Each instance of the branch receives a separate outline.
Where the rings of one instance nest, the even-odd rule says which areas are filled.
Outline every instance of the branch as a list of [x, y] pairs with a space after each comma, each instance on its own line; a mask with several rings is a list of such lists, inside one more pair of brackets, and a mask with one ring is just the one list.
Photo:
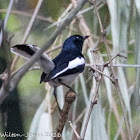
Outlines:
[[59, 45], [55, 47], [48, 50], [47, 51], [46, 53], [49, 54], [49, 53], [54, 51], [62, 47], [62, 45]]
[[65, 98], [65, 102], [60, 116], [58, 126], [57, 124], [56, 133], [57, 137], [54, 138], [54, 140], [60, 140], [61, 138], [62, 132], [66, 122], [68, 115], [68, 114], [70, 110], [70, 108], [72, 104], [75, 100], [76, 96], [76, 93], [74, 91], [70, 91], [70, 89], [66, 94]]
[[113, 77], [114, 81], [112, 81], [115, 86], [116, 87], [120, 102], [122, 109], [123, 114], [126, 126], [129, 137], [129, 140], [132, 140], [132, 137], [129, 124], [128, 122], [127, 115], [125, 110], [125, 106], [122, 98], [121, 93], [118, 82], [118, 78], [116, 76], [113, 65], [111, 58], [109, 47], [107, 41], [106, 32], [103, 27], [100, 16], [97, 9], [96, 4], [96, 0], [92, 0], [92, 3], [96, 12], [100, 27], [101, 32], [102, 34], [103, 42], [104, 42], [108, 57], [110, 65], [110, 66], [112, 73], [112, 79]]
[[81, 120], [85, 113], [86, 111], [86, 107], [81, 113], [74, 121], [73, 123], [76, 124]]
[[[30, 17], [32, 17], [32, 14], [29, 13], [24, 11], [15, 10], [11, 10], [11, 12], [9, 13], [13, 14], [25, 16]], [[36, 19], [48, 22], [49, 23], [53, 23], [53, 19], [49, 18], [51, 17], [47, 18], [39, 15], [37, 15]], [[7, 11], [7, 9], [0, 9], [0, 13], [6, 13]]]
[[[66, 12], [68, 12], [68, 10], [66, 9], [66, 12], [63, 14], [63, 16], [62, 16], [63, 18], [61, 18], [61, 21], [57, 21], [52, 24], [45, 29], [46, 30], [58, 25], [58, 24], [62, 23], [65, 20], [65, 17], [67, 13]], [[89, 7], [85, 9], [80, 11], [76, 16], [77, 17], [86, 13], [93, 9], [93, 7]], [[106, 4], [106, 2], [100, 1], [97, 3], [97, 9], [99, 9], [102, 8]], [[70, 4], [68, 8], [70, 11], [72, 4]], [[66, 13], [66, 14], [65, 14]], [[65, 16], [64, 16], [65, 15]]]
[[138, 138], [140, 134], [140, 130], [139, 130], [134, 140], [138, 140]]
[[[39, 0], [35, 9], [32, 17], [25, 32], [24, 36], [22, 40], [22, 44], [24, 44], [26, 42], [30, 32], [32, 28], [38, 13], [43, 1], [44, 0]], [[11, 69], [12, 72], [14, 70], [19, 58], [19, 56], [15, 56], [15, 57], [12, 64]]]
[[4, 28], [3, 30], [4, 25], [4, 21], [2, 20], [0, 20], [0, 48], [1, 48], [3, 40], [3, 36]]
[[95, 71], [102, 75], [106, 77], [112, 81], [112, 78], [109, 76], [105, 74], [104, 73], [93, 66], [90, 66], [90, 67], [94, 74]]
[[[136, 65], [126, 64], [113, 64], [113, 67], [123, 67], [136, 68], [140, 68], [140, 65]], [[92, 67], [94, 65], [92, 64], [86, 64], [87, 67]], [[103, 64], [98, 63], [98, 64], [95, 65], [99, 66], [104, 66], [104, 64]], [[109, 64], [108, 66], [110, 66]]]
[[6, 28], [7, 24], [10, 14], [14, 1], [15, 0], [11, 0], [9, 3], [8, 9], [7, 12], [4, 23], [4, 31]]
[[[91, 114], [92, 111], [95, 104], [97, 104], [97, 97], [100, 84], [102, 79], [102, 75], [100, 73], [98, 80], [98, 82], [96, 78], [97, 83], [95, 92], [95, 96], [94, 94], [90, 104], [90, 107], [87, 118], [84, 128], [83, 132], [81, 136], [81, 140], [84, 140], [87, 128]], [[104, 69], [104, 66], [101, 71], [102, 73]]]
[[70, 120], [69, 123], [75, 134], [78, 140], [81, 140], [79, 134], [78, 133], [72, 124], [72, 122]]
[[10, 40], [7, 39], [7, 35], [5, 31], [4, 30], [3, 28], [4, 34], [3, 32], [3, 36], [2, 49], [4, 50], [6, 63], [6, 69], [0, 76], [0, 77], [2, 80], [3, 81], [2, 84], [0, 91], [0, 104], [1, 104], [3, 100], [7, 97], [10, 89], [10, 85], [11, 75], [10, 70], [12, 61], [11, 61], [12, 59], [10, 49]]
[[4, 24], [1, 20], [0, 23], [0, 47], [1, 47], [3, 39], [3, 33], [6, 29], [7, 24], [11, 10], [14, 2], [14, 0], [11, 0], [9, 3], [8, 9], [6, 15], [4, 22]]
[[[94, 74], [95, 71], [105, 76], [111, 80], [113, 83], [114, 79], [113, 78], [105, 74], [101, 71], [96, 68], [96, 64], [94, 68], [94, 66], [90, 66], [90, 67]], [[117, 56], [126, 58], [126, 57], [121, 55], [121, 54], [120, 55], [119, 53], [110, 60], [113, 61]], [[105, 65], [102, 66], [106, 67], [111, 63], [109, 61], [103, 64]]]

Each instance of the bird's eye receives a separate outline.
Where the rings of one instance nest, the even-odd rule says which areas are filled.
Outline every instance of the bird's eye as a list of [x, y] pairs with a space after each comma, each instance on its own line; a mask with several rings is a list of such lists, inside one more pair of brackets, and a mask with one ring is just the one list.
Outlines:
[[77, 36], [76, 39], [79, 39], [79, 36]]

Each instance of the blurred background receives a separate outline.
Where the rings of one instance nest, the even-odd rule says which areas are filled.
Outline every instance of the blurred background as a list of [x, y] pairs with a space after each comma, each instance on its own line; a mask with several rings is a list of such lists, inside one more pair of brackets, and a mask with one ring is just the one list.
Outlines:
[[[128, 58], [117, 57], [113, 62], [118, 79], [123, 100], [126, 108], [128, 119], [133, 137], [134, 140], [140, 129], [140, 68], [140, 4], [138, 0], [99, 0], [95, 3], [99, 12], [103, 26], [107, 34], [107, 40], [111, 53], [111, 58], [118, 53]], [[76, 100], [72, 106], [69, 115], [68, 120], [72, 121], [75, 128], [79, 134], [82, 133], [83, 128], [87, 115], [91, 99], [95, 92], [96, 81], [88, 66], [94, 64], [101, 65], [108, 60], [106, 50], [102, 38], [98, 20], [92, 4], [88, 2], [71, 23], [57, 38], [53, 44], [47, 51], [48, 56], [52, 59], [61, 51], [61, 47], [65, 39], [71, 35], [77, 34], [84, 35], [90, 35], [90, 38], [85, 43], [83, 47], [83, 53], [85, 57], [87, 65], [85, 70], [76, 80], [73, 86], [78, 95]], [[41, 47], [46, 43], [50, 36], [68, 15], [73, 8], [77, 5], [77, 0], [44, 0], [41, 5], [32, 27], [27, 38], [25, 40], [25, 34], [37, 5], [41, 0], [15, 0], [12, 5], [12, 7], [6, 28], [8, 38], [13, 37], [10, 41], [10, 47], [14, 46], [14, 45], [23, 43], [28, 44], [33, 44]], [[15, 100], [18, 100], [19, 106], [19, 111], [21, 122], [21, 132], [27, 133], [30, 132], [34, 133], [41, 132], [54, 132], [57, 125], [59, 115], [52, 92], [54, 91], [46, 84], [39, 84], [40, 76], [42, 71], [37, 69], [38, 70], [31, 70], [26, 73], [18, 85], [16, 90], [17, 96]], [[126, 128], [124, 121], [121, 107], [117, 93], [115, 88], [108, 78], [104, 77], [99, 88], [98, 100], [98, 104], [94, 106], [88, 127], [85, 139], [90, 140], [118, 140], [116, 139], [124, 140], [128, 139]], [[0, 19], [5, 19], [7, 10], [10, 4], [10, 0], [0, 0]], [[76, 138], [68, 122], [67, 121], [63, 133], [63, 139], [71, 139], [75, 140]], [[11, 104], [9, 99], [5, 110], [5, 106], [1, 106], [2, 114], [0, 120], [1, 127], [0, 132], [3, 133], [3, 121], [4, 117], [3, 113], [8, 108], [13, 106], [13, 111], [16, 108]], [[6, 68], [5, 54], [1, 49], [0, 54], [0, 75]], [[63, 106], [65, 89], [61, 87], [58, 89], [60, 106]], [[13, 71], [22, 66], [26, 61], [25, 59], [20, 57], [17, 62]], [[38, 139], [43, 140], [47, 138], [42, 136], [38, 136], [36, 137], [30, 137], [27, 139]], [[104, 73], [109, 76], [111, 75], [110, 68], [105, 68]], [[14, 60], [15, 55], [12, 53], [12, 60]], [[92, 51], [98, 48], [97, 53]], [[52, 138], [49, 136], [48, 140]]]

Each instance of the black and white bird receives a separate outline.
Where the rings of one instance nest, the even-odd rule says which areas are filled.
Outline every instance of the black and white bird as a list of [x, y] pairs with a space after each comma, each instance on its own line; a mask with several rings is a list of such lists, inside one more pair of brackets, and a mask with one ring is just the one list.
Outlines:
[[[44, 53], [38, 60], [39, 65], [40, 65], [43, 71], [42, 75], [41, 76], [40, 83], [43, 82], [50, 82], [48, 83], [52, 86], [58, 86], [62, 84], [69, 86], [75, 79], [78, 75], [79, 73], [83, 72], [83, 71], [85, 67], [85, 60], [83, 55], [82, 54], [82, 48], [84, 41], [90, 36], [86, 36], [74, 35], [66, 39], [63, 45], [62, 50], [58, 56], [54, 59], [51, 61], [48, 56]], [[36, 51], [40, 49], [40, 48], [34, 45], [26, 44], [19, 44], [21, 45], [16, 45], [11, 48], [11, 51], [16, 54], [28, 59], [35, 54]]]
[[[43, 82], [49, 82], [50, 85], [54, 87], [56, 87], [60, 85], [64, 85], [68, 87], [75, 79], [78, 75], [79, 74], [84, 71], [85, 65], [85, 59], [82, 53], [82, 48], [84, 41], [90, 36], [86, 36], [74, 35], [72, 36], [71, 36], [65, 40], [61, 51], [59, 55], [55, 58], [52, 60], [51, 61], [47, 55], [48, 54], [43, 53], [43, 55], [38, 59], [38, 63], [42, 69], [43, 71], [42, 75], [41, 76], [40, 83]], [[35, 52], [39, 50], [40, 48], [34, 45], [26, 44], [19, 44], [21, 45], [16, 45], [11, 48], [11, 51], [16, 54], [26, 58], [28, 59], [35, 54]], [[54, 94], [55, 96], [56, 99], [56, 94]]]

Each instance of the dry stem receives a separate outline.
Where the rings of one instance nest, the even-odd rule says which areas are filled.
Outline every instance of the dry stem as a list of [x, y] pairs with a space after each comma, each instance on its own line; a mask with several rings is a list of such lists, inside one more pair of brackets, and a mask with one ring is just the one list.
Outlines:
[[138, 140], [138, 138], [140, 134], [140, 130], [139, 130], [134, 140]]
[[[95, 104], [97, 104], [97, 97], [100, 84], [102, 79], [102, 75], [100, 73], [99, 78], [97, 82], [95, 93], [95, 94], [92, 99], [90, 104], [90, 108], [88, 114], [88, 115], [84, 128], [81, 138], [81, 140], [84, 140], [87, 128], [91, 114], [92, 111]], [[104, 69], [105, 68], [102, 68], [102, 72]]]
[[78, 140], [81, 140], [79, 134], [78, 133], [72, 124], [71, 121], [69, 121], [70, 125], [74, 132]]
[[59, 119], [59, 120], [56, 130], [56, 135], [58, 135], [58, 137], [55, 137], [54, 140], [60, 140], [61, 138], [62, 132], [66, 122], [68, 115], [68, 114], [70, 110], [70, 108], [72, 104], [75, 100], [76, 96], [76, 93], [74, 91], [70, 91], [70, 89], [66, 94], [65, 98], [65, 102], [60, 116]]
[[112, 73], [112, 74], [114, 81], [112, 81], [115, 86], [116, 87], [119, 98], [123, 113], [124, 118], [126, 125], [127, 131], [129, 136], [129, 140], [132, 140], [132, 137], [129, 124], [127, 117], [127, 113], [126, 113], [124, 104], [121, 94], [118, 82], [118, 80], [115, 73], [112, 61], [111, 62], [111, 57], [109, 47], [107, 43], [106, 33], [103, 27], [100, 16], [99, 14], [95, 3], [96, 3], [96, 0], [92, 0], [92, 3], [96, 12], [100, 27], [101, 33], [102, 33], [103, 41], [104, 42], [108, 57], [110, 65], [110, 66]]
[[[34, 23], [40, 8], [42, 4], [43, 0], [39, 0], [37, 5], [34, 11], [33, 16], [32, 16], [30, 21], [26, 30], [23, 38], [22, 43], [23, 44], [26, 42], [30, 32]], [[19, 56], [15, 56], [15, 57], [12, 64], [11, 69], [12, 72], [14, 70], [17, 63], [19, 59]]]

